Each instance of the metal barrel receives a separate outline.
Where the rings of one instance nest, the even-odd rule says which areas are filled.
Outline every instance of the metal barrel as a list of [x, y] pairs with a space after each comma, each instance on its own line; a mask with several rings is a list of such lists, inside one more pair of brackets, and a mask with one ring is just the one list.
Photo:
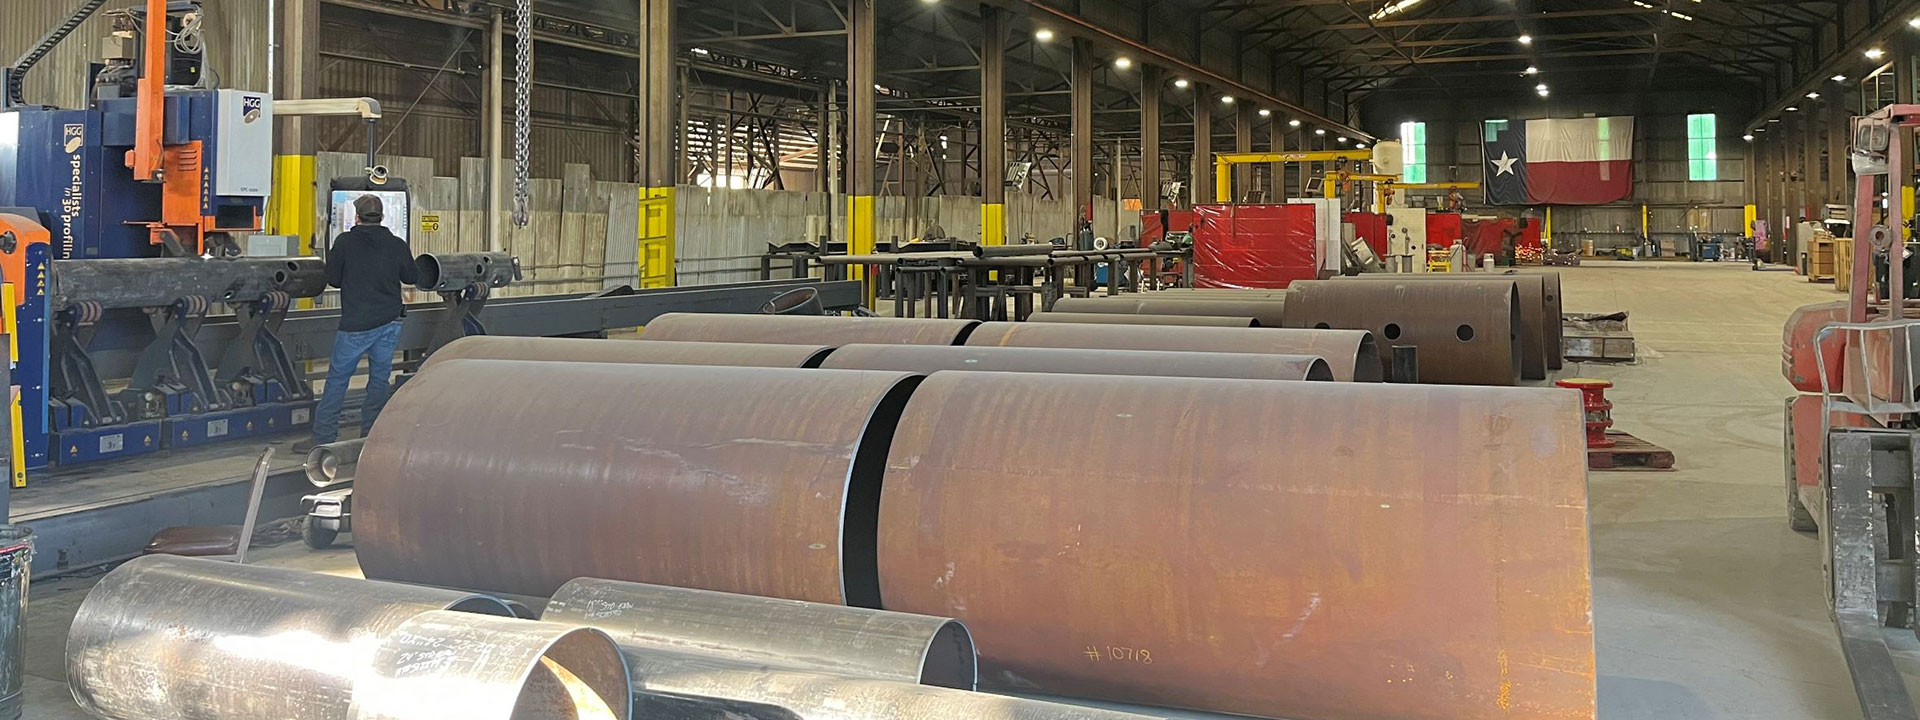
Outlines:
[[677, 717], [710, 720], [736, 717], [803, 720], [938, 720], [964, 718], [982, 720], [1146, 720], [1146, 715], [902, 682], [841, 676], [699, 653], [621, 643], [632, 673], [636, 705], [644, 711], [652, 710], [661, 699], [700, 700], [707, 710]]
[[1563, 298], [1561, 286], [1561, 274], [1557, 271], [1541, 271], [1536, 273], [1543, 278], [1545, 297], [1548, 308], [1549, 349], [1548, 356], [1548, 368], [1553, 369], [1560, 369], [1564, 366], [1563, 305]]
[[304, 464], [304, 471], [311, 484], [319, 488], [326, 488], [349, 481], [350, 477], [342, 475], [342, 468], [355, 465], [364, 446], [365, 438], [354, 439], [314, 446], [309, 452]]
[[326, 288], [324, 262], [317, 258], [192, 258], [173, 258], [59, 260], [52, 263], [53, 308], [57, 309], [83, 302], [97, 303], [104, 309], [154, 307], [164, 307], [183, 297], [202, 297], [218, 302], [254, 302], [276, 291], [295, 298], [316, 297]]
[[470, 253], [429, 253], [419, 255], [415, 260], [419, 276], [415, 287], [422, 290], [447, 292], [461, 290], [473, 285], [482, 285], [493, 288], [503, 287], [522, 278], [518, 259], [506, 252], [474, 252]]
[[909, 373], [455, 359], [417, 376], [393, 396], [365, 447], [356, 471], [354, 526], [359, 563], [368, 577], [545, 597], [576, 577], [593, 577], [877, 608], [872, 523], [882, 463], [896, 417], [919, 377]]
[[1106, 325], [985, 322], [965, 340], [969, 347], [1025, 347], [1247, 353], [1317, 356], [1327, 360], [1336, 381], [1382, 382], [1385, 368], [1370, 332], [1354, 330], [1307, 330], [1280, 328], [1138, 327]]
[[1546, 284], [1543, 276], [1530, 274], [1444, 273], [1415, 273], [1387, 274], [1383, 273], [1355, 276], [1341, 280], [1363, 280], [1375, 282], [1435, 282], [1512, 283], [1519, 293], [1519, 317], [1524, 330], [1520, 335], [1522, 347], [1522, 378], [1527, 379], [1545, 379], [1551, 366], [1551, 354], [1557, 351], [1552, 328], [1558, 327], [1557, 314], [1553, 313], [1546, 299]]
[[618, 340], [489, 336], [469, 336], [451, 342], [433, 353], [421, 366], [422, 372], [448, 360], [477, 359], [671, 365], [713, 365], [793, 368], [816, 367], [833, 348], [821, 345], [701, 342], [664, 342], [648, 340]]
[[[1236, 380], [949, 372], [928, 377], [904, 411], [889, 454], [879, 523], [882, 593], [888, 609], [955, 617], [968, 624], [980, 651], [982, 687], [1269, 717], [1435, 720], [1520, 714], [1542, 718], [1593, 718], [1595, 697], [1585, 449], [1579, 396], [1562, 389], [1264, 382]], [[1076, 418], [1075, 443], [1058, 442], [1060, 417]], [[1139, 438], [1171, 429], [1181, 442], [1143, 443]]]
[[421, 612], [447, 610], [506, 615], [509, 609], [498, 600], [469, 593], [174, 556], [154, 555], [131, 560], [100, 579], [81, 606], [68, 635], [66, 663], [69, 686], [78, 705], [94, 716], [116, 720], [350, 720], [355, 670], [371, 663], [378, 641]]
[[1316, 356], [1279, 354], [1011, 347], [850, 345], [835, 350], [823, 364], [823, 368], [865, 370], [891, 370], [926, 374], [947, 370], [1232, 378], [1303, 381], [1332, 381], [1335, 377], [1328, 362]]
[[836, 346], [858, 343], [893, 344], [950, 345], [960, 344], [980, 322], [973, 320], [823, 316], [818, 317], [704, 313], [666, 313], [645, 325], [642, 337], [647, 340], [801, 344]]
[[394, 630], [379, 646], [354, 689], [355, 720], [629, 720], [631, 711], [631, 680], [623, 654], [603, 631], [575, 625], [437, 611], [419, 614]]
[[29, 596], [31, 569], [36, 537], [29, 527], [13, 525], [0, 525], [0, 720], [20, 720], [24, 710], [25, 652], [25, 618]]
[[1050, 308], [1054, 312], [1199, 316], [1252, 317], [1260, 321], [1261, 326], [1281, 327], [1285, 298], [1283, 291], [1272, 296], [1226, 297], [1200, 293], [1186, 294], [1155, 293], [1106, 297], [1061, 298]]
[[1350, 328], [1371, 330], [1387, 344], [1417, 346], [1422, 382], [1442, 384], [1515, 385], [1522, 377], [1523, 354], [1520, 293], [1514, 283], [1432, 282], [1359, 282], [1331, 280], [1293, 282], [1293, 295], [1287, 303], [1286, 326], [1294, 328]]
[[1061, 312], [1036, 312], [1027, 318], [1027, 322], [1057, 323], [1184, 326], [1257, 328], [1262, 324], [1253, 317], [1230, 317], [1226, 316], [1127, 314], [1111, 313], [1107, 314], [1093, 313]]
[[694, 652], [840, 675], [971, 690], [977, 682], [975, 649], [964, 625], [953, 619], [879, 610], [616, 581], [585, 578], [572, 580], [558, 591], [543, 611], [542, 620], [590, 626], [605, 631], [620, 643]]

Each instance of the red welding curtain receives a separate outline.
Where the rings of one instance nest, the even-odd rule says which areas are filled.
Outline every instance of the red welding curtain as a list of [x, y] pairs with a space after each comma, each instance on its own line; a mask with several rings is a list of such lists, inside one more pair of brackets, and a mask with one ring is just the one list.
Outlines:
[[1317, 279], [1319, 262], [1315, 224], [1316, 208], [1309, 204], [1279, 205], [1208, 205], [1195, 207], [1194, 251], [1195, 285], [1206, 288], [1269, 289], [1285, 288], [1294, 280]]
[[1367, 212], [1355, 212], [1344, 213], [1343, 221], [1354, 226], [1356, 237], [1366, 243], [1373, 251], [1377, 257], [1384, 258], [1387, 254], [1388, 237], [1386, 215]]

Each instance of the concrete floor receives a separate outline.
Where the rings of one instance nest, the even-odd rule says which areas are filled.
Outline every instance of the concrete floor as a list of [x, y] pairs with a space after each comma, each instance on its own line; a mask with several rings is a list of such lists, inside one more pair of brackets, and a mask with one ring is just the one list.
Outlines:
[[[1782, 505], [1781, 402], [1791, 391], [1779, 373], [1781, 325], [1792, 307], [1838, 298], [1829, 285], [1812, 285], [1787, 272], [1755, 273], [1737, 264], [1622, 263], [1601, 261], [1563, 271], [1567, 311], [1630, 311], [1642, 358], [1635, 366], [1570, 365], [1562, 375], [1611, 378], [1617, 427], [1675, 451], [1679, 468], [1671, 472], [1595, 472], [1591, 477], [1600, 715], [1607, 720], [1848, 719], [1860, 716], [1824, 603], [1817, 538], [1788, 530]], [[91, 581], [83, 578], [36, 584], [28, 625], [28, 719], [81, 720], [66, 694], [62, 664], [65, 629]], [[350, 551], [311, 553], [297, 543], [263, 552], [260, 562], [317, 569], [351, 567]], [[1902, 660], [1920, 669], [1920, 645], [1905, 634], [1889, 634], [1901, 640]]]

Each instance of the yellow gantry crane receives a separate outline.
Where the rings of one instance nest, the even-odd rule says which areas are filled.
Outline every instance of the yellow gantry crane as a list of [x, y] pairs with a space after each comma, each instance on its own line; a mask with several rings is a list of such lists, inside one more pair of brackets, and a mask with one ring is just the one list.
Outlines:
[[[1302, 151], [1270, 153], [1219, 153], [1215, 155], [1216, 201], [1220, 203], [1232, 202], [1232, 166], [1238, 164], [1317, 162], [1340, 163], [1373, 163], [1378, 146], [1374, 150], [1351, 149], [1346, 150]], [[1389, 143], [1394, 154], [1398, 154], [1397, 145]]]

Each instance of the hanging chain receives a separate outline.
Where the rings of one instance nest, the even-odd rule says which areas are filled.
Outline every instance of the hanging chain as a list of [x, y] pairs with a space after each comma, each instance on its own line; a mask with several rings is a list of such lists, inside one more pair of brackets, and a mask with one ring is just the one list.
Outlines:
[[519, 227], [526, 227], [530, 219], [530, 154], [532, 67], [532, 17], [531, 0], [517, 0], [516, 31], [516, 88], [514, 130], [514, 145], [515, 163], [513, 223]]

